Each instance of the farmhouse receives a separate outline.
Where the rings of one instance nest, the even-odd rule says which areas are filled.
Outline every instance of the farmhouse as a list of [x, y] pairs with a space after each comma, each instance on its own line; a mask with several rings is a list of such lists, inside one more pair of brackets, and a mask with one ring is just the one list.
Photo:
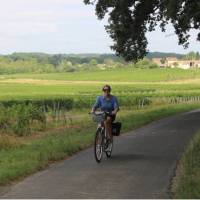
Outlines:
[[196, 68], [200, 68], [200, 60], [179, 60], [175, 57], [168, 57], [164, 59], [162, 58], [153, 58], [152, 61], [161, 67], [167, 67], [176, 68], [174, 67], [185, 69]]
[[174, 68], [174, 67], [178, 67], [184, 69], [196, 68], [200, 68], [200, 60], [179, 60], [177, 61], [169, 61], [167, 62], [167, 66]]

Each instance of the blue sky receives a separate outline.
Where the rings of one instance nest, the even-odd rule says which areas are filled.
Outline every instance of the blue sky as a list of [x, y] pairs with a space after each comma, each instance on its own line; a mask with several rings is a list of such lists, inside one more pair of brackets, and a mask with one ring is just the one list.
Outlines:
[[[106, 24], [106, 20], [102, 21], [97, 20], [93, 6], [86, 6], [83, 4], [83, 0], [8, 0], [2, 1], [0, 9], [0, 54], [6, 54], [14, 52], [35, 52], [58, 53], [112, 53], [109, 47], [112, 43], [112, 41], [109, 37], [104, 29], [104, 25]], [[147, 34], [149, 41], [148, 49], [151, 51], [174, 52], [179, 53], [186, 53], [190, 51], [200, 51], [200, 43], [196, 41], [196, 31], [191, 32], [190, 48], [186, 50], [181, 46], [178, 46], [176, 35], [173, 35], [173, 28], [169, 25], [167, 32], [163, 33], [157, 29], [154, 33]]]

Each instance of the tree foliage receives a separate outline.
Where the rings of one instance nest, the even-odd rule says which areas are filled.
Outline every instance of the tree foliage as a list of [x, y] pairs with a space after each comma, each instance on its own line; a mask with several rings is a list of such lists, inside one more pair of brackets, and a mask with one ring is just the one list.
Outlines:
[[[41, 53], [16, 53], [9, 55], [0, 55], [0, 75], [5, 74], [29, 73], [58, 73], [79, 71], [96, 70], [103, 70], [111, 68], [117, 68], [126, 67], [127, 65], [124, 59], [113, 54], [57, 54], [53, 55]], [[169, 53], [155, 52], [151, 52], [153, 53], [148, 53], [146, 58], [150, 59], [154, 58], [158, 58], [173, 57], [181, 58], [185, 55], [179, 54]], [[194, 55], [199, 58], [198, 53]]]
[[[137, 60], [143, 58], [147, 53], [147, 46], [148, 42], [145, 34], [149, 31], [153, 31], [158, 24], [163, 32], [164, 32], [167, 24], [171, 22], [175, 29], [175, 33], [177, 34], [178, 38], [178, 43], [186, 48], [188, 47], [189, 32], [192, 29], [200, 30], [200, 0], [84, 0], [85, 4], [91, 4], [95, 5], [96, 9], [96, 13], [99, 19], [103, 19], [107, 13], [109, 17], [108, 24], [106, 27], [107, 32], [109, 33], [114, 42], [113, 46], [111, 48], [119, 55], [125, 58], [127, 61], [132, 60]], [[197, 35], [197, 40], [200, 41], [200, 31]]]
[[200, 56], [199, 52], [196, 52], [196, 53], [192, 51], [190, 52], [184, 56], [183, 57], [182, 59], [185, 60], [200, 60]]

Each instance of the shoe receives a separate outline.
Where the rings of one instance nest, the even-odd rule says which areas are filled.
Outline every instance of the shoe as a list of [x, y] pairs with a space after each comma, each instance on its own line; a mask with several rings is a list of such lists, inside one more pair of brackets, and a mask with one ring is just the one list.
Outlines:
[[107, 141], [105, 145], [105, 151], [109, 151], [110, 149], [109, 150], [110, 146], [110, 144], [114, 141], [111, 139], [107, 139]]
[[111, 139], [107, 139], [106, 144], [108, 145], [113, 141]]

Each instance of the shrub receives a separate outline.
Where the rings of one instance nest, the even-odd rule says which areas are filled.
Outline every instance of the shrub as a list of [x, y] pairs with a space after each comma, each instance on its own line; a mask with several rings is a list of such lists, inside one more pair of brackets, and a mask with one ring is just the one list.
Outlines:
[[9, 113], [5, 107], [1, 104], [0, 105], [0, 130], [7, 131], [8, 131], [8, 129], [10, 125], [10, 120], [9, 120], [10, 118]]
[[12, 148], [16, 148], [20, 147], [24, 145], [22, 141], [18, 138], [16, 136], [12, 136], [5, 134], [0, 134], [0, 150], [4, 149], [5, 150]]
[[29, 122], [30, 120], [32, 125], [33, 121], [36, 121], [41, 123], [42, 129], [45, 129], [46, 125], [46, 116], [44, 112], [42, 111], [42, 107], [37, 107], [32, 104], [30, 104], [27, 106], [27, 110], [29, 114]]
[[28, 108], [24, 105], [14, 105], [10, 110], [11, 113], [12, 111], [12, 128], [13, 132], [19, 136], [22, 136], [30, 134], [30, 121], [31, 115]]
[[12, 132], [19, 136], [22, 136], [27, 135], [31, 133], [31, 125], [32, 125], [34, 121], [36, 121], [40, 123], [43, 130], [46, 126], [46, 116], [42, 109], [42, 107], [37, 107], [37, 106], [30, 103], [31, 104], [25, 105], [27, 104], [20, 104], [11, 106], [10, 108], [0, 105], [0, 130], [3, 130], [3, 132]]

